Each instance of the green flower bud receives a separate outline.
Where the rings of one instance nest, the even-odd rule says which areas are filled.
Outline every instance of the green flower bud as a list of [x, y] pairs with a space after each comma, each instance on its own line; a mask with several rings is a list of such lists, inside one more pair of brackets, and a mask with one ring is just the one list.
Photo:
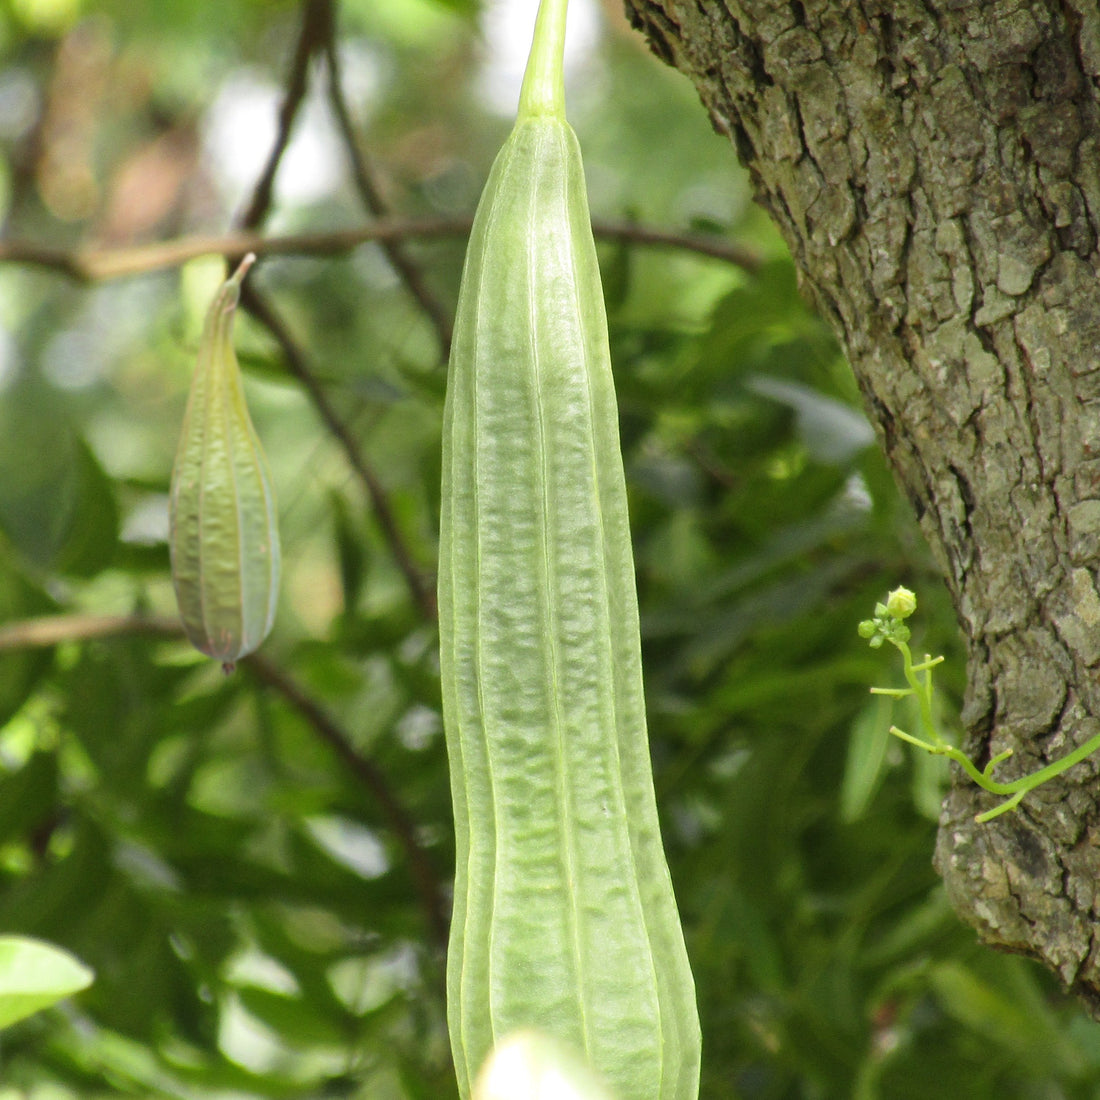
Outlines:
[[903, 587], [898, 587], [888, 594], [886, 606], [887, 613], [892, 617], [899, 620], [905, 619], [914, 613], [917, 603], [915, 593]]

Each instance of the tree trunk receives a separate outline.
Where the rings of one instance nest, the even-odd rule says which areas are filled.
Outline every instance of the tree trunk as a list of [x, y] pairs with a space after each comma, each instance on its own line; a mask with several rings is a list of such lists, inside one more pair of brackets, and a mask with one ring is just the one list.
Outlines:
[[[1065, 754], [1100, 730], [1100, 280], [1100, 10], [1094, 0], [626, 0], [628, 11], [657, 54], [693, 79], [717, 129], [729, 136], [751, 173], [758, 198], [782, 228], [807, 292], [842, 339], [887, 456], [943, 569], [969, 647], [965, 749], [979, 765], [1004, 748], [1015, 752], [995, 773], [1010, 780]], [[1042, 959], [1100, 1015], [1100, 945], [1093, 934], [1100, 902], [1100, 756], [1094, 756], [1027, 796], [1018, 810], [981, 825], [972, 820], [993, 798], [963, 779], [952, 789], [941, 815], [936, 861], [956, 910], [990, 943]]]

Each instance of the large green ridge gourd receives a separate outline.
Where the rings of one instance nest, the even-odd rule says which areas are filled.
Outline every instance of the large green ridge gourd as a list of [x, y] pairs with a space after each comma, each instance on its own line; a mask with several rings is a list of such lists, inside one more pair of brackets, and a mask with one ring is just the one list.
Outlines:
[[170, 491], [170, 550], [172, 577], [185, 634], [198, 650], [223, 662], [228, 672], [238, 659], [257, 649], [272, 628], [276, 608], [281, 556], [274, 491], [268, 463], [247, 409], [240, 370], [233, 345], [233, 323], [242, 280], [256, 257], [250, 253], [218, 290], [207, 314], [173, 470]]
[[461, 1095], [468, 1098], [479, 1067], [497, 1041], [518, 1027], [533, 1027], [579, 1047], [621, 1100], [694, 1100], [698, 1091], [700, 1038], [694, 987], [659, 832], [644, 711], [637, 598], [604, 305], [577, 139], [565, 119], [562, 67], [566, 0], [542, 0], [514, 129], [493, 165], [472, 229], [459, 299], [445, 412], [439, 589], [443, 705], [454, 801], [457, 865], [448, 968], [448, 1018]]

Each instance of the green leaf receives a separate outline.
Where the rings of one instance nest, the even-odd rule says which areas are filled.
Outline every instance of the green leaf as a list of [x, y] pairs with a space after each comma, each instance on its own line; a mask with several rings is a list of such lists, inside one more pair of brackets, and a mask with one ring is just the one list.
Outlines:
[[37, 570], [62, 572], [80, 576], [93, 576], [111, 561], [117, 544], [118, 512], [112, 485], [88, 446], [72, 427], [58, 397], [43, 384], [30, 380], [17, 383], [0, 404], [0, 468], [5, 472], [0, 481], [0, 527], [28, 564]]
[[[19, 710], [51, 665], [53, 656], [50, 650], [28, 648], [0, 653], [0, 727], [4, 726]], [[0, 623], [8, 623], [45, 614], [53, 610], [56, 606], [45, 593], [33, 585], [7, 561], [0, 558]]]
[[874, 433], [868, 421], [861, 413], [842, 402], [822, 394], [805, 385], [764, 376], [752, 376], [745, 383], [751, 391], [786, 405], [795, 412], [798, 430], [810, 455], [815, 461], [842, 466], [848, 464], [860, 451], [874, 443]]
[[367, 558], [361, 525], [356, 525], [352, 518], [351, 511], [343, 495], [334, 489], [330, 494], [335, 542], [338, 559], [345, 612], [351, 613], [356, 608], [366, 574]]
[[20, 936], [0, 936], [0, 1029], [87, 988], [93, 980], [93, 972], [69, 953], [43, 942]]
[[58, 789], [58, 766], [55, 752], [36, 751], [18, 771], [0, 776], [0, 844], [31, 833], [53, 811]]
[[890, 738], [889, 730], [891, 707], [890, 698], [883, 696], [874, 696], [858, 715], [851, 728], [846, 765], [841, 788], [840, 815], [842, 821], [849, 824], [862, 817], [880, 784]]
[[318, 1004], [301, 996], [283, 993], [251, 985], [238, 986], [236, 992], [243, 1007], [252, 1015], [281, 1036], [289, 1047], [311, 1043], [338, 1047], [351, 1041], [354, 1037], [357, 1022], [350, 1013], [323, 1012]]

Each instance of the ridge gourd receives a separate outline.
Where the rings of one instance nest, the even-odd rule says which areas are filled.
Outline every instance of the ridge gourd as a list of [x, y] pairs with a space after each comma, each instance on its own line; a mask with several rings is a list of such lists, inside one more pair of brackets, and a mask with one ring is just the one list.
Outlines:
[[443, 702], [455, 814], [457, 865], [448, 969], [448, 1018], [461, 1095], [468, 1098], [479, 1067], [498, 1040], [518, 1027], [535, 1027], [581, 1049], [621, 1100], [693, 1100], [698, 1090], [700, 1043], [694, 988], [658, 827], [644, 710], [637, 601], [605, 313], [578, 143], [565, 118], [562, 65], [566, 2], [542, 0], [514, 129], [493, 165], [472, 229], [459, 299], [445, 410], [439, 589]]
[[170, 550], [172, 579], [185, 633], [195, 648], [221, 661], [228, 673], [240, 658], [257, 649], [270, 632], [275, 615], [281, 557], [274, 492], [268, 463], [249, 415], [233, 341], [233, 321], [243, 279], [256, 257], [248, 253], [232, 276], [222, 284], [208, 310], [171, 479], [170, 494]]

